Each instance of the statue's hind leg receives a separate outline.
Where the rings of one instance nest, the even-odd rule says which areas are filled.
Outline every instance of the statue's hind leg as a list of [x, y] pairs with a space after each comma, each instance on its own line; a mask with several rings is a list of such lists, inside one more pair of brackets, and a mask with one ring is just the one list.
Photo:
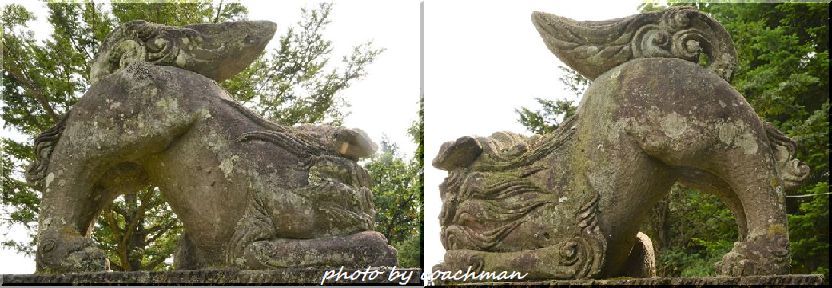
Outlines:
[[263, 269], [297, 267], [332, 267], [345, 266], [356, 268], [371, 266], [396, 266], [396, 250], [387, 244], [387, 239], [380, 233], [373, 231], [372, 206], [372, 195], [367, 187], [354, 187], [329, 180], [321, 180], [321, 183], [315, 183], [296, 190], [268, 191], [255, 196], [249, 203], [246, 213], [238, 223], [228, 249], [227, 261], [234, 265], [248, 269]]
[[[671, 166], [704, 171], [715, 176], [729, 188], [720, 191], [734, 194], [725, 196], [739, 200], [733, 212], [742, 211], [746, 223], [747, 235], [744, 241], [735, 243], [734, 249], [724, 257], [717, 267], [720, 273], [731, 275], [758, 275], [781, 274], [788, 272], [789, 264], [787, 221], [784, 205], [784, 190], [776, 170], [770, 146], [763, 124], [749, 107], [745, 106], [735, 111], [728, 111], [734, 120], [711, 118], [712, 120], [680, 119], [687, 122], [683, 133], [675, 134], [671, 137], [662, 131], [652, 131], [643, 133], [633, 132], [635, 139], [643, 139], [641, 145], [648, 154]], [[666, 115], [664, 117], [680, 120], [678, 115]], [[706, 115], [698, 119], [708, 119]]]

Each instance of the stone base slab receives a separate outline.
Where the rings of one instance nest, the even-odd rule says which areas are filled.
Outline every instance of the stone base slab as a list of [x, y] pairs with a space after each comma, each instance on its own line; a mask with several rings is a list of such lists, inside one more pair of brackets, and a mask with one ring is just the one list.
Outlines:
[[772, 287], [798, 285], [823, 285], [824, 276], [820, 274], [793, 274], [791, 275], [755, 276], [739, 277], [668, 277], [646, 278], [628, 278], [597, 280], [569, 280], [547, 281], [522, 282], [456, 283], [453, 285], [504, 285], [524, 287], [525, 286], [580, 286], [633, 285], [637, 286], [660, 285], [664, 287], [683, 286], [724, 285], [735, 285], [739, 286], [752, 285], [762, 285]]
[[[286, 269], [264, 270], [188, 270], [166, 271], [99, 272], [56, 274], [52, 275], [30, 274], [0, 274], [0, 286], [13, 284], [70, 284], [74, 285], [91, 284], [234, 284], [299, 284], [320, 285], [322, 278], [327, 271], [339, 272], [339, 268], [290, 268]], [[358, 278], [353, 280], [343, 278], [337, 281], [333, 279], [328, 280], [323, 284], [352, 284], [371, 283], [378, 284], [399, 285], [401, 278], [388, 280], [391, 271], [387, 268], [376, 268], [369, 270], [382, 272], [373, 280], [359, 278], [363, 274], [355, 274]], [[413, 273], [408, 284], [422, 286], [421, 277], [422, 270], [418, 268], [396, 268], [395, 273]], [[351, 275], [358, 271], [366, 271], [366, 269], [349, 269], [345, 268], [342, 275]]]

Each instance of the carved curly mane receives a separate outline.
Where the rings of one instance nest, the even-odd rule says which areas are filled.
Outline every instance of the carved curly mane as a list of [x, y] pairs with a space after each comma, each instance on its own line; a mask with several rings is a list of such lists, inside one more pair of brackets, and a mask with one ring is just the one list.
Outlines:
[[[126, 65], [125, 61], [138, 61], [147, 62], [162, 66], [171, 66], [175, 65], [183, 39], [196, 44], [200, 41], [199, 32], [185, 27], [172, 27], [148, 22], [141, 20], [136, 20], [125, 23], [114, 30], [102, 44], [99, 52], [91, 63], [90, 80], [92, 85], [103, 77], [113, 73]], [[125, 55], [125, 53], [139, 53], [135, 55]]]
[[43, 188], [43, 181], [46, 176], [46, 172], [48, 168], [52, 152], [66, 126], [66, 120], [69, 115], [67, 114], [54, 126], [38, 135], [34, 141], [35, 157], [33, 161], [30, 165], [25, 174], [26, 180], [34, 186], [39, 189]]

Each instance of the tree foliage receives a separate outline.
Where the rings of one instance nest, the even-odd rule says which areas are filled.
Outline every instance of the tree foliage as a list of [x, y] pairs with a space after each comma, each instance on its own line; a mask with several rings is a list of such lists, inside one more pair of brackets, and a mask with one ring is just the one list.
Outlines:
[[376, 221], [376, 230], [384, 234], [392, 245], [398, 250], [398, 259], [400, 267], [422, 267], [423, 221], [423, 118], [423, 100], [420, 100], [419, 118], [412, 124], [408, 131], [417, 148], [412, 159], [406, 160], [399, 155], [398, 147], [385, 139], [381, 144], [381, 152], [364, 166], [373, 178], [374, 203], [377, 208]]
[[332, 52], [332, 42], [324, 38], [321, 33], [331, 21], [332, 4], [322, 3], [315, 9], [301, 9], [302, 16], [300, 21], [277, 39], [280, 46], [222, 85], [237, 99], [271, 120], [284, 125], [291, 125], [297, 123], [321, 123], [340, 124], [346, 115], [341, 108], [348, 106], [338, 97], [338, 92], [349, 87], [351, 82], [366, 75], [366, 68], [384, 49], [374, 49], [371, 42], [366, 42], [354, 47], [350, 55], [344, 56], [341, 60], [341, 67], [331, 68], [330, 59]]
[[[542, 108], [534, 111], [528, 108], [524, 107], [515, 110], [519, 117], [519, 123], [532, 133], [539, 134], [544, 134], [552, 132], [557, 129], [559, 124], [576, 113], [578, 107], [572, 103], [572, 101], [559, 99], [551, 100], [540, 98], [534, 98]], [[560, 82], [567, 88], [570, 96], [575, 96], [580, 97], [585, 92], [591, 81], [582, 76], [572, 69], [564, 66], [558, 66], [562, 73], [559, 78]]]
[[[174, 2], [115, 2], [107, 10], [101, 3], [47, 3], [49, 24], [54, 32], [42, 42], [37, 40], [27, 25], [36, 20], [33, 14], [20, 5], [10, 4], [2, 6], [3, 35], [2, 114], [3, 126], [26, 136], [24, 141], [5, 137], [0, 140], [2, 151], [2, 203], [10, 215], [2, 221], [6, 225], [21, 224], [29, 230], [32, 241], [28, 243], [8, 241], [4, 245], [26, 253], [33, 253], [40, 192], [23, 181], [22, 172], [33, 158], [32, 138], [58, 121], [89, 87], [89, 63], [108, 34], [120, 23], [140, 19], [167, 25], [178, 26], [194, 23], [221, 22], [247, 19], [248, 9], [238, 2], [178, 1]], [[383, 50], [374, 48], [370, 42], [355, 46], [352, 53], [342, 59], [340, 68], [329, 63], [333, 44], [322, 35], [329, 22], [333, 4], [322, 4], [312, 9], [302, 9], [302, 19], [285, 34], [279, 36], [279, 47], [264, 54], [246, 70], [221, 84], [236, 99], [270, 119], [288, 125], [300, 123], [340, 122], [346, 114], [346, 106], [338, 96], [349, 84], [365, 75], [365, 69]], [[93, 239], [107, 251], [113, 270], [154, 270], [170, 268], [164, 261], [172, 255], [182, 227], [155, 187], [148, 187], [137, 193], [124, 195], [103, 210], [96, 222]]]

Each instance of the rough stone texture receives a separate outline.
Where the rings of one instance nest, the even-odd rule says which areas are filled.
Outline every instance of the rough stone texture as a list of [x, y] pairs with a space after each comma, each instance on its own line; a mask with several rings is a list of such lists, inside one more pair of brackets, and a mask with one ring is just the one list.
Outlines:
[[475, 139], [471, 137], [461, 137], [452, 143], [450, 142], [443, 144], [437, 157], [433, 161], [433, 165], [440, 169], [447, 170], [464, 167], [469, 163], [473, 162], [478, 155], [482, 152], [482, 148], [477, 143]]
[[[274, 32], [274, 23], [247, 22], [189, 26], [180, 30], [143, 22], [130, 22], [115, 32], [96, 59], [108, 58], [109, 46], [119, 34], [135, 28], [140, 38], [145, 39], [142, 33], [158, 33], [159, 39], [171, 40], [164, 47], [180, 51], [177, 57], [192, 52], [196, 62], [153, 62], [147, 58], [120, 62], [113, 70], [93, 70], [100, 78], [74, 106], [61, 123], [35, 139], [37, 158], [26, 177], [40, 187], [42, 192], [36, 260], [38, 273], [55, 273], [105, 270], [107, 265], [104, 253], [93, 245], [89, 237], [95, 215], [118, 195], [153, 185], [157, 186], [185, 227], [175, 259], [176, 269], [197, 269], [235, 267], [245, 269], [348, 266], [394, 266], [396, 252], [381, 234], [373, 231], [375, 210], [373, 206], [369, 175], [355, 160], [374, 154], [376, 147], [362, 131], [335, 127], [307, 125], [286, 128], [267, 121], [233, 101], [212, 78], [218, 80], [245, 67], [254, 58], [246, 56], [261, 51]], [[189, 29], [199, 32], [189, 49], [176, 46], [187, 44], [165, 38], [178, 33], [190, 34]], [[218, 46], [230, 49], [211, 54], [206, 51]]]
[[[580, 22], [537, 12], [532, 17], [545, 42], [563, 61], [594, 81], [585, 93], [575, 116], [565, 120], [553, 134], [531, 137], [500, 131], [488, 137], [466, 137], [444, 144], [432, 165], [450, 172], [440, 187], [443, 206], [440, 216], [442, 242], [447, 251], [437, 270], [466, 270], [469, 265], [477, 271], [518, 271], [529, 273], [529, 279], [577, 279], [643, 275], [650, 262], [644, 243], [637, 241], [637, 230], [647, 211], [678, 182], [718, 196], [731, 209], [737, 221], [740, 236], [733, 249], [717, 265], [717, 272], [733, 276], [785, 274], [789, 271], [788, 232], [783, 191], [797, 186], [808, 174], [808, 167], [794, 158], [796, 143], [760, 119], [742, 96], [727, 83], [736, 60], [730, 39], [720, 25], [696, 10], [688, 7], [600, 22]], [[703, 69], [695, 63], [701, 51], [714, 60]], [[632, 269], [628, 263], [639, 263], [640, 269]], [[601, 42], [616, 46], [598, 46]]]
[[[17, 284], [70, 284], [74, 285], [95, 284], [271, 284], [285, 284], [289, 283], [319, 285], [323, 274], [332, 269], [318, 268], [288, 268], [284, 269], [262, 270], [189, 270], [165, 271], [104, 272], [74, 273], [44, 275], [34, 274], [10, 274], [0, 275], [0, 285]], [[398, 285], [401, 279], [388, 280], [389, 271], [386, 267], [376, 269], [384, 273], [375, 279], [366, 281], [341, 279], [341, 281], [327, 280], [326, 284], [353, 284], [368, 283]], [[396, 271], [414, 273], [408, 284], [421, 284], [420, 275], [422, 269], [396, 269]], [[351, 273], [357, 270], [364, 272], [365, 268], [353, 270], [344, 269], [345, 272]]]
[[275, 23], [267, 21], [243, 21], [214, 24], [195, 24], [182, 27], [173, 27], [138, 20], [125, 23], [111, 33], [102, 45], [98, 53], [91, 63], [90, 81], [93, 85], [104, 77], [134, 62], [148, 62], [156, 65], [173, 66], [198, 73], [220, 82], [236, 74], [247, 67], [262, 51], [272, 38], [276, 28]]
[[524, 286], [536, 287], [541, 286], [567, 286], [578, 285], [582, 286], [597, 285], [603, 286], [610, 285], [626, 285], [645, 286], [662, 285], [662, 287], [669, 287], [682, 286], [686, 287], [708, 285], [762, 285], [766, 287], [792, 287], [795, 285], [823, 285], [823, 275], [819, 274], [796, 274], [794, 275], [756, 276], [736, 277], [702, 277], [680, 278], [630, 278], [599, 280], [570, 280], [527, 282], [502, 282], [480, 283], [462, 283], [459, 285], [506, 285], [523, 287]]
[[662, 11], [639, 14], [624, 18], [604, 21], [577, 21], [556, 15], [539, 12], [533, 12], [532, 21], [549, 49], [565, 63], [587, 78], [592, 80], [614, 67], [631, 60], [639, 58], [678, 58], [695, 62], [699, 60], [700, 53], [704, 53], [709, 59], [708, 69], [713, 71], [726, 80], [730, 79], [737, 64], [736, 52], [729, 34], [720, 24], [713, 19], [691, 7], [671, 7]]

